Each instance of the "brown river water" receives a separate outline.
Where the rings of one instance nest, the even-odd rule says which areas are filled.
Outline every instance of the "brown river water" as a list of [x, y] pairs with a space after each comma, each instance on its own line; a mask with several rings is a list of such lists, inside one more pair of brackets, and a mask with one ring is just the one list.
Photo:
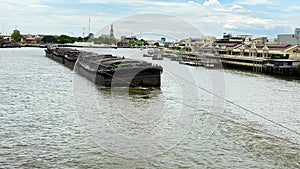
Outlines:
[[206, 69], [202, 67], [191, 67], [173, 62], [167, 59], [160, 61], [153, 61], [149, 58], [141, 57], [147, 50], [131, 49], [84, 49], [101, 53], [112, 53], [121, 56], [146, 60], [163, 66], [162, 85], [160, 89], [104, 89], [96, 86], [60, 64], [46, 57], [43, 49], [35, 48], [20, 48], [16, 49], [0, 49], [0, 168], [300, 168], [300, 86], [300, 80], [276, 78], [270, 76], [234, 70]]

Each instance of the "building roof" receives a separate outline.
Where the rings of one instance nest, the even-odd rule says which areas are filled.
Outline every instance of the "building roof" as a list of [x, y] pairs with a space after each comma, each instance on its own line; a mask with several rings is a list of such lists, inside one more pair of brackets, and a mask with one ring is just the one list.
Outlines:
[[231, 47], [229, 48], [234, 48], [241, 45], [240, 43], [223, 43], [217, 42], [213, 44], [213, 46], [217, 46], [221, 47], [222, 46], [226, 46], [226, 48]]
[[33, 37], [29, 38], [25, 38], [26, 41], [36, 41], [36, 38], [31, 38]]
[[[274, 51], [285, 51], [289, 49], [292, 49], [290, 48], [295, 46], [296, 45], [286, 44], [256, 44], [255, 46], [257, 50], [263, 50], [267, 48], [269, 49], [267, 50]], [[252, 45], [244, 45], [245, 47], [245, 49], [251, 49]]]

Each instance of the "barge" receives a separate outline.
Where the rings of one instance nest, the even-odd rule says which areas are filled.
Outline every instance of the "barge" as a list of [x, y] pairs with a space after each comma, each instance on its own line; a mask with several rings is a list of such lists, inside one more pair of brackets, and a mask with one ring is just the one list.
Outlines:
[[45, 51], [47, 57], [60, 63], [71, 69], [75, 69], [75, 72], [91, 81], [100, 86], [107, 87], [152, 87], [156, 88], [161, 86], [161, 75], [163, 71], [162, 67], [142, 60], [132, 59], [127, 58], [123, 57], [114, 56], [110, 54], [99, 54], [91, 52], [80, 51], [75, 49], [65, 48], [52, 47], [48, 47]]
[[81, 75], [94, 82], [98, 85], [106, 87], [161, 87], [161, 74], [163, 70], [161, 66], [140, 60], [114, 56], [110, 54], [102, 54], [102, 55], [91, 53], [85, 53], [80, 57], [78, 59], [75, 68], [75, 72]]
[[48, 46], [46, 50], [45, 51], [47, 57], [56, 61], [62, 64], [71, 69], [73, 69], [77, 60], [78, 56], [84, 51], [75, 50], [77, 49], [65, 48], [59, 48], [55, 46]]

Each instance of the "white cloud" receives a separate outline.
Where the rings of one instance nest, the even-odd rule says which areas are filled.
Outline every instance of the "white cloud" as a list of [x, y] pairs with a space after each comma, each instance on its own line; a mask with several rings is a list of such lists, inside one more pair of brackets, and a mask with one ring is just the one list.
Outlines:
[[79, 2], [84, 4], [85, 3], [89, 3], [102, 4], [107, 4], [112, 2], [109, 0], [79, 0]]
[[275, 1], [279, 1], [277, 0], [238, 0], [234, 3], [236, 4], [245, 5], [253, 5], [251, 6], [260, 5], [272, 5], [278, 3]]
[[148, 0], [141, 1], [137, 0], [113, 0], [115, 1], [107, 0], [79, 0], [80, 3], [87, 3], [102, 4], [115, 3], [130, 4], [134, 5], [134, 4], [138, 3], [138, 4], [151, 2]]
[[220, 2], [217, 0], [207, 0], [209, 1], [205, 1], [203, 4], [203, 6], [209, 6], [220, 5]]
[[[73, 32], [73, 35], [82, 35], [83, 27], [87, 28], [88, 22], [88, 18], [91, 17], [92, 23], [92, 31], [95, 33], [105, 26], [110, 24], [120, 18], [126, 16], [138, 14], [149, 11], [162, 14], [178, 17], [192, 24], [198, 29], [205, 34], [216, 35], [222, 35], [223, 32], [248, 32], [252, 30], [262, 31], [263, 29], [267, 33], [274, 28], [283, 27], [290, 27], [299, 24], [295, 18], [299, 18], [296, 12], [299, 7], [291, 7], [285, 10], [294, 11], [294, 17], [286, 13], [282, 15], [272, 15], [272, 12], [260, 8], [252, 12], [249, 11], [245, 5], [266, 4], [274, 4], [275, 0], [251, 0], [245, 1], [239, 0], [232, 4], [221, 5], [218, 0], [206, 0], [202, 5], [195, 0], [169, 2], [162, 0], [147, 0], [143, 1], [137, 0], [118, 0], [114, 1], [108, 0], [74, 0], [74, 2], [59, 0], [24, 0], [19, 3], [9, 0], [1, 0], [6, 3], [1, 3], [0, 10], [0, 17], [1, 15], [0, 25], [5, 24], [7, 32], [11, 32], [17, 25], [21, 32], [40, 33], [48, 33], [59, 34], [62, 32]], [[53, 5], [52, 1], [57, 2], [62, 2], [65, 4], [58, 7]], [[85, 8], [86, 4], [93, 5], [97, 5], [98, 9], [89, 8]], [[180, 26], [182, 32], [188, 32], [184, 26], [176, 24], [172, 27]], [[104, 4], [111, 4], [108, 6], [119, 5], [115, 8], [113, 7], [106, 10]], [[153, 20], [153, 26], [158, 25], [159, 21]], [[126, 11], [120, 11], [118, 7], [126, 8]], [[71, 2], [73, 5], [66, 5]], [[51, 2], [51, 4], [45, 3], [46, 2]], [[158, 16], [157, 20], [161, 19]], [[176, 31], [180, 31], [178, 28]]]
[[291, 6], [283, 10], [286, 12], [292, 12], [299, 11], [300, 10], [300, 6]]
[[246, 10], [243, 6], [239, 5], [235, 5], [231, 6], [230, 8], [227, 8], [221, 7], [212, 9], [217, 12], [230, 12], [234, 14], [236, 12], [250, 12], [250, 10]]
[[88, 3], [93, 4], [124, 4], [130, 6], [134, 6], [151, 5], [156, 5], [165, 6], [167, 5], [172, 6], [181, 4], [182, 5], [186, 3], [178, 2], [171, 2], [161, 1], [143, 0], [144, 1], [138, 0], [113, 0], [115, 1], [107, 0], [79, 0], [79, 2], [84, 4]]
[[227, 23], [222, 27], [225, 29], [237, 29], [238, 27], [233, 23]]
[[244, 11], [245, 9], [243, 6], [239, 5], [233, 5], [230, 9], [233, 11]]
[[284, 27], [282, 26], [288, 27], [288, 23], [286, 22], [278, 21], [270, 19], [264, 19], [256, 17], [251, 17], [244, 15], [245, 16], [237, 15], [228, 15], [225, 20], [226, 20], [226, 22], [223, 27], [225, 29], [229, 29], [229, 30], [233, 29], [238, 30], [252, 30], [250, 31], [257, 30], [271, 30], [276, 28], [277, 27]]
[[[201, 33], [198, 29], [189, 23], [184, 20], [174, 16], [155, 13], [147, 13], [145, 14], [141, 14], [133, 15], [128, 17], [122, 18], [113, 22], [115, 30], [115, 34], [119, 37], [122, 35], [133, 35], [142, 34], [140, 35], [148, 34], [165, 35], [163, 36], [171, 37], [174, 39], [179, 39], [191, 37], [200, 37]], [[106, 28], [102, 29], [96, 33], [96, 36], [103, 34], [108, 33], [109, 27], [108, 25]]]
[[201, 4], [191, 0], [187, 2], [192, 5], [203, 6]]

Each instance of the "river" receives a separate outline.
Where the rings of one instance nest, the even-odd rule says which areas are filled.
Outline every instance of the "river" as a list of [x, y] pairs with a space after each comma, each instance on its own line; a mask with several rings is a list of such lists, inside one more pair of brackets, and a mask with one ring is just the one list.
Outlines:
[[149, 58], [141, 57], [147, 50], [131, 49], [84, 49], [90, 51], [111, 53], [126, 57], [143, 59], [163, 66], [162, 83], [161, 89], [143, 89], [129, 90], [125, 88], [108, 90], [96, 86], [60, 64], [46, 57], [42, 48], [18, 48], [16, 49], [0, 49], [0, 168], [300, 168], [300, 89], [300, 81], [295, 79], [283, 79], [255, 73], [234, 70], [208, 69], [201, 67], [191, 67], [173, 62], [167, 59], [160, 61], [153, 61]]

